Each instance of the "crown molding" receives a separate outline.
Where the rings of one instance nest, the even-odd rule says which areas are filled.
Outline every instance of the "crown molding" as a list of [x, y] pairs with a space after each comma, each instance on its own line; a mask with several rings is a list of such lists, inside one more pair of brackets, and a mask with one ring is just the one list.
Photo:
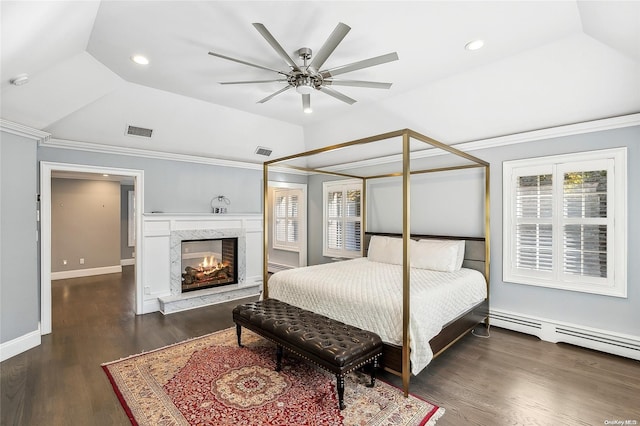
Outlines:
[[512, 134], [454, 145], [456, 147], [460, 147], [466, 151], [490, 148], [555, 138], [615, 129], [640, 125], [640, 113], [601, 119], [546, 128], [525, 132]]
[[256, 170], [262, 170], [262, 164], [215, 158], [183, 154], [173, 153], [107, 145], [53, 138], [39, 143], [40, 147], [75, 150], [98, 153], [130, 156], [155, 159], [186, 162], [210, 165]]
[[[40, 146], [45, 147], [76, 150], [100, 153], [132, 156], [146, 158], [186, 162], [254, 170], [262, 170], [262, 164], [232, 160], [147, 150], [51, 138], [51, 134], [2, 119], [0, 119], [0, 128], [4, 131], [37, 140]], [[451, 146], [465, 152], [543, 140], [554, 138], [615, 129], [640, 125], [640, 113], [559, 126], [490, 138], [453, 144]], [[363, 161], [351, 162], [333, 166], [318, 168], [325, 171], [342, 171], [352, 169], [386, 164], [401, 161], [401, 155], [391, 155]], [[442, 150], [431, 148], [412, 154], [412, 160], [437, 156], [446, 154]], [[281, 171], [290, 174], [309, 174], [293, 170]]]
[[20, 124], [4, 119], [0, 119], [0, 130], [5, 132], [35, 140], [40, 143], [49, 140], [52, 134], [39, 130]]
[[[565, 125], [512, 134], [491, 138], [454, 144], [450, 145], [461, 151], [466, 152], [504, 146], [568, 136], [640, 125], [640, 113]], [[402, 154], [397, 154], [368, 160], [353, 162], [327, 167], [321, 167], [320, 170], [329, 171], [338, 171], [379, 165], [402, 161]], [[429, 148], [412, 154], [411, 159], [413, 160], [449, 154], [437, 148]]]

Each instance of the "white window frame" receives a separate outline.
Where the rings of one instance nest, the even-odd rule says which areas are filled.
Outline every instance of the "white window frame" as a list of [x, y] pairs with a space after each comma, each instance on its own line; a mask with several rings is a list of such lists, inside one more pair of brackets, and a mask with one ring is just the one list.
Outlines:
[[[627, 294], [627, 148], [617, 148], [602, 150], [503, 162], [503, 281], [508, 282], [626, 298]], [[605, 163], [607, 171], [607, 218], [599, 221], [607, 226], [607, 278], [600, 278], [566, 274], [562, 272], [563, 257], [562, 248], [563, 226], [568, 223], [572, 223], [572, 219], [564, 218], [562, 213], [563, 193], [563, 177], [565, 172], [594, 170], [594, 166], [602, 167]], [[550, 173], [553, 177], [553, 218], [545, 220], [552, 224], [552, 244], [553, 268], [550, 272], [519, 269], [516, 265], [516, 230], [517, 220], [515, 211], [517, 182], [517, 177]]]
[[[273, 248], [281, 250], [293, 251], [300, 252], [301, 236], [300, 234], [301, 230], [301, 223], [300, 210], [302, 202], [303, 193], [302, 189], [296, 188], [273, 188], [273, 227], [272, 231], [273, 239]], [[287, 241], [283, 242], [277, 240], [277, 219], [279, 219], [277, 212], [277, 199], [280, 194], [285, 197], [289, 197], [292, 195], [298, 195], [298, 214], [295, 219], [298, 223], [298, 240], [294, 242], [289, 242]], [[286, 224], [293, 219], [288, 214], [284, 217]], [[285, 233], [288, 237], [288, 226], [285, 226]], [[288, 208], [284, 208], [286, 212], [288, 212]]]
[[[362, 181], [358, 179], [350, 179], [348, 180], [340, 180], [323, 182], [323, 256], [334, 258], [356, 258], [362, 256], [362, 250], [353, 251], [344, 249], [332, 249], [328, 247], [328, 231], [327, 227], [329, 218], [328, 213], [328, 195], [330, 191], [342, 190], [344, 194], [342, 202], [346, 202], [346, 192], [355, 189], [360, 191], [362, 204]], [[342, 218], [343, 225], [342, 229], [345, 230], [344, 222], [360, 222], [361, 226], [360, 233], [360, 244], [362, 244], [362, 233], [364, 232], [362, 228], [362, 216], [354, 217], [343, 217]], [[360, 213], [364, 210], [361, 204]], [[343, 211], [347, 210], [343, 207]]]

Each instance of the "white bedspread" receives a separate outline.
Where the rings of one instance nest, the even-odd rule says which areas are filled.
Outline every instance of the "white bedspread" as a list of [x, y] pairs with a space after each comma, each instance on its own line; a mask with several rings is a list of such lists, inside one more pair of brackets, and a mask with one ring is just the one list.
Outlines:
[[[269, 279], [268, 285], [269, 297], [309, 310], [357, 327], [378, 333], [384, 342], [402, 346], [402, 266], [370, 261], [365, 257], [351, 260], [307, 267], [278, 272]], [[486, 298], [486, 285], [484, 277], [480, 272], [464, 268], [456, 272], [440, 272], [413, 268], [411, 272], [411, 304], [410, 337], [412, 373], [417, 374], [431, 361], [433, 355], [428, 341], [439, 333], [445, 324]]]

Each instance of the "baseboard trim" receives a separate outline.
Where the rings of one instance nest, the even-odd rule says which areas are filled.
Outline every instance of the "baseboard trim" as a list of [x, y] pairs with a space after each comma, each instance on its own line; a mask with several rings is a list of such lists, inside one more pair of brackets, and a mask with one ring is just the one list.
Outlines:
[[122, 266], [128, 266], [135, 265], [135, 258], [131, 258], [129, 259], [121, 259], [120, 264]]
[[542, 340], [554, 343], [563, 342], [633, 359], [640, 360], [640, 336], [635, 336], [574, 324], [562, 322], [501, 310], [491, 309], [489, 317], [491, 325], [536, 336]]
[[38, 324], [38, 329], [33, 331], [7, 342], [0, 344], [0, 363], [12, 357], [24, 352], [41, 344], [41, 336], [40, 327]]
[[93, 268], [74, 270], [54, 272], [51, 273], [51, 280], [65, 279], [72, 278], [84, 277], [122, 272], [122, 265], [114, 265], [105, 267]]
[[142, 314], [146, 314], [154, 312], [158, 312], [160, 311], [160, 307], [159, 298], [154, 298], [156, 299], [144, 300], [143, 305], [143, 310]]

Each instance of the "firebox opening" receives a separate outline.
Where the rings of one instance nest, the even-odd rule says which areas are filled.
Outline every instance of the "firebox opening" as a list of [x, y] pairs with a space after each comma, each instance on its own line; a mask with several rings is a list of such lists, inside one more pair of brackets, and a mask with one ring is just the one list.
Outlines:
[[238, 283], [238, 276], [236, 256], [238, 243], [238, 238], [221, 238], [219, 239], [189, 240], [183, 240], [181, 244], [182, 292], [185, 292]]

